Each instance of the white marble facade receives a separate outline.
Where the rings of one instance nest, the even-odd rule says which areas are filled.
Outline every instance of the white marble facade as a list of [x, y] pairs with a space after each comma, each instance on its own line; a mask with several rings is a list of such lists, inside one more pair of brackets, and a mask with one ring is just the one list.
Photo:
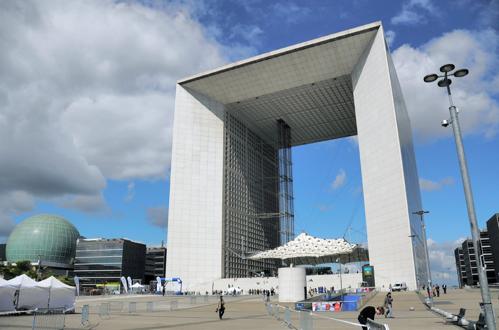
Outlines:
[[177, 85], [174, 123], [168, 231], [167, 276], [181, 277], [186, 288], [207, 284], [224, 277], [222, 255], [225, 237], [223, 225], [224, 203], [224, 112], [228, 111], [269, 143], [273, 143], [273, 122], [282, 118], [288, 123], [295, 137], [294, 146], [328, 139], [357, 135], [359, 144], [370, 261], [375, 270], [376, 285], [380, 287], [403, 281], [412, 289], [426, 281], [423, 244], [418, 238], [412, 241], [409, 235], [422, 233], [419, 219], [411, 213], [422, 208], [410, 124], [397, 78], [380, 23], [373, 23], [289, 47], [242, 61], [179, 81]]

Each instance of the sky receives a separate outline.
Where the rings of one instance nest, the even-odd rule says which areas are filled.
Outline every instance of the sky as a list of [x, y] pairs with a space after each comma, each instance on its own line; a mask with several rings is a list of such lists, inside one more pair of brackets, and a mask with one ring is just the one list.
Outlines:
[[[85, 237], [122, 237], [157, 245], [166, 239], [169, 187], [169, 177], [175, 82], [183, 77], [255, 55], [376, 21], [382, 21], [404, 95], [412, 125], [423, 205], [430, 213], [426, 219], [432, 269], [435, 282], [457, 283], [452, 251], [470, 232], [452, 131], [440, 126], [441, 119], [448, 119], [448, 102], [444, 91], [435, 85], [423, 84], [422, 77], [448, 62], [470, 69], [470, 75], [453, 81], [452, 90], [460, 115], [479, 224], [483, 229], [486, 220], [499, 210], [499, 65], [499, 1], [493, 0], [318, 1], [213, 0], [187, 1], [51, 1], [0, 1], [0, 181], [0, 242], [5, 241], [15, 224], [34, 214], [53, 213], [68, 218]], [[365, 224], [358, 146], [354, 137], [293, 148], [296, 233], [303, 231], [322, 238], [345, 237], [355, 243], [366, 243]]]

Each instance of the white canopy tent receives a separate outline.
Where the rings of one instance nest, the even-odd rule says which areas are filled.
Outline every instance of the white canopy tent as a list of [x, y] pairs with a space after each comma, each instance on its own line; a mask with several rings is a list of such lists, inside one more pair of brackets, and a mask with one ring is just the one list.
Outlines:
[[16, 306], [17, 310], [31, 310], [37, 308], [41, 308], [46, 307], [49, 295], [49, 288], [38, 287], [38, 283], [26, 275], [22, 274], [8, 281], [11, 284], [15, 286], [19, 291], [19, 293]]
[[0, 279], [0, 312], [4, 312], [13, 311], [15, 308], [14, 302], [15, 298], [15, 293], [17, 289], [17, 287], [11, 284], [7, 281], [1, 278]]
[[65, 284], [60, 281], [52, 276], [42, 281], [38, 282], [38, 286], [44, 288], [48, 288], [49, 292], [48, 300], [45, 304], [44, 308], [63, 308], [68, 309], [74, 307], [75, 299], [75, 292], [76, 288]]

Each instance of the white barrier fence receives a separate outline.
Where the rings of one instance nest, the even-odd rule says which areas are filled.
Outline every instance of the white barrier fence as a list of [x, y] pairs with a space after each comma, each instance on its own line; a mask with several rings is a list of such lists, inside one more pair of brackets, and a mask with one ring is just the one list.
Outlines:
[[[275, 318], [276, 320], [280, 321], [289, 328], [301, 330], [313, 330], [314, 318], [320, 318], [329, 320], [340, 323], [346, 324], [354, 328], [362, 328], [364, 325], [336, 318], [328, 317], [317, 313], [306, 311], [298, 311], [292, 310], [288, 307], [283, 306], [276, 304], [265, 303], [267, 313]], [[371, 320], [368, 320], [366, 326], [370, 330], [389, 330], [388, 325], [375, 322]], [[293, 322], [293, 318], [291, 317], [291, 313], [298, 313], [298, 321]]]

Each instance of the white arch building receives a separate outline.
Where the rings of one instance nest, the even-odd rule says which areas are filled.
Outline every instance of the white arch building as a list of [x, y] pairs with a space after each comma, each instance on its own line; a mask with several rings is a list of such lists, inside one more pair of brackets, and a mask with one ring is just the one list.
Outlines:
[[[397, 76], [385, 39], [381, 23], [377, 22], [257, 56], [181, 80], [177, 85], [174, 120], [168, 233], [167, 276], [181, 277], [186, 288], [225, 277], [244, 277], [261, 270], [276, 270], [276, 261], [247, 260], [246, 253], [271, 249], [284, 243], [282, 233], [292, 234], [292, 204], [283, 205], [281, 197], [288, 197], [292, 189], [283, 188], [282, 160], [279, 151], [284, 146], [277, 143], [282, 122], [291, 134], [287, 147], [357, 135], [359, 145], [370, 262], [375, 268], [376, 285], [388, 287], [389, 283], [404, 282], [412, 289], [426, 281], [425, 257], [419, 218], [411, 213], [422, 209], [410, 124]], [[287, 216], [289, 227], [285, 228], [278, 218]]]

